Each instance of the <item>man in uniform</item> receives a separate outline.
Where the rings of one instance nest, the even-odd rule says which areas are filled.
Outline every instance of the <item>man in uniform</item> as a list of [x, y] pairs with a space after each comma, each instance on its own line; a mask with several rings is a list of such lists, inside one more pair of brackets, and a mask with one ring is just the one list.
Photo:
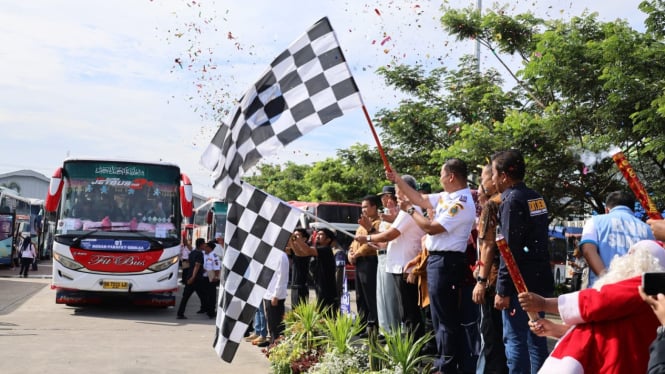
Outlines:
[[[499, 210], [499, 218], [500, 232], [506, 240], [529, 291], [549, 298], [553, 293], [554, 281], [550, 263], [547, 207], [542, 196], [526, 186], [523, 180], [525, 173], [525, 162], [520, 152], [516, 150], [499, 151], [492, 156], [492, 180], [501, 194], [501, 202]], [[548, 355], [547, 341], [545, 337], [538, 337], [529, 330], [527, 313], [519, 306], [516, 290], [503, 257], [501, 258], [496, 287], [495, 308], [503, 311], [503, 332], [507, 363], [511, 373], [522, 372], [537, 372]]]
[[461, 367], [459, 336], [461, 315], [459, 299], [462, 282], [468, 265], [466, 256], [467, 242], [475, 221], [475, 205], [467, 181], [468, 170], [465, 161], [454, 158], [446, 161], [441, 168], [440, 181], [444, 191], [439, 193], [422, 195], [405, 181], [395, 172], [386, 172], [387, 178], [395, 183], [413, 205], [417, 205], [424, 210], [433, 209], [434, 217], [431, 221], [412, 206], [405, 209], [411, 215], [418, 226], [427, 234], [426, 243], [429, 253], [427, 264], [427, 280], [433, 326], [438, 350], [435, 365], [440, 372], [457, 372]]

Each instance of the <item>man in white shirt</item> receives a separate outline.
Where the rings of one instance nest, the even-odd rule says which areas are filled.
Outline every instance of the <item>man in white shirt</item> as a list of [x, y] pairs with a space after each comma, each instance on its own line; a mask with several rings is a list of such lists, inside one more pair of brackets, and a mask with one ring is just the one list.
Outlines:
[[289, 273], [289, 259], [285, 252], [279, 251], [280, 262], [274, 273], [264, 296], [264, 305], [268, 327], [270, 334], [270, 344], [284, 334], [284, 328], [283, 317], [285, 313], [285, 301], [287, 297], [287, 292]]
[[205, 286], [204, 292], [205, 300], [202, 309], [210, 318], [215, 318], [217, 311], [216, 305], [217, 287], [220, 283], [221, 261], [213, 251], [216, 243], [213, 241], [209, 241], [204, 247], [204, 262], [203, 262]]
[[[406, 327], [418, 338], [424, 334], [424, 324], [422, 320], [418, 303], [419, 290], [417, 284], [410, 284], [406, 282], [407, 271], [404, 269], [407, 263], [421, 251], [421, 240], [425, 232], [417, 225], [412, 217], [405, 210], [399, 210], [391, 226], [378, 234], [371, 235], [371, 239], [366, 236], [356, 236], [355, 240], [363, 243], [370, 239], [372, 243], [379, 243], [388, 242], [383, 269], [389, 276], [392, 284], [390, 288], [395, 294], [385, 292], [377, 295], [377, 303], [380, 303], [379, 297], [384, 298], [384, 302], [397, 308], [399, 316], [398, 322], [404, 322]], [[398, 203], [406, 209], [412, 205], [404, 193], [397, 187], [396, 191]], [[401, 177], [411, 188], [416, 189], [416, 179], [408, 174]], [[415, 208], [420, 211], [419, 207]]]

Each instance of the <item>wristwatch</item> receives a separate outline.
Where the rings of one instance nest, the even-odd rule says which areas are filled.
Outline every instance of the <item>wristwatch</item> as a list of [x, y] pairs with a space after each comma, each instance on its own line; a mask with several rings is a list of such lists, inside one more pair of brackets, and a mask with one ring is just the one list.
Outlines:
[[413, 207], [411, 207], [406, 210], [407, 214], [412, 215], [413, 215], [413, 214], [415, 211], [415, 207], [411, 206]]
[[486, 278], [480, 277], [482, 276], [477, 276], [476, 279], [477, 282], [482, 283], [487, 283], [488, 279]]
[[367, 242], [371, 242], [371, 235], [367, 235], [366, 240]]

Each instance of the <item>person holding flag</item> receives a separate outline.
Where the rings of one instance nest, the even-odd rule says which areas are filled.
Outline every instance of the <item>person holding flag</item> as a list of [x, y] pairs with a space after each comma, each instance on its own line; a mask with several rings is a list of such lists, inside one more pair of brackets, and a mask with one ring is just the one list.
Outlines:
[[461, 315], [459, 300], [461, 287], [468, 264], [466, 256], [467, 242], [475, 221], [475, 205], [467, 182], [468, 170], [465, 162], [456, 158], [446, 160], [441, 169], [440, 181], [444, 191], [439, 193], [423, 195], [401, 178], [398, 173], [386, 168], [386, 177], [396, 185], [413, 205], [419, 206], [423, 210], [434, 209], [434, 216], [431, 221], [413, 206], [403, 208], [427, 235], [426, 244], [429, 254], [427, 262], [427, 280], [433, 326], [438, 350], [434, 364], [440, 372], [457, 372], [461, 367], [460, 347]]

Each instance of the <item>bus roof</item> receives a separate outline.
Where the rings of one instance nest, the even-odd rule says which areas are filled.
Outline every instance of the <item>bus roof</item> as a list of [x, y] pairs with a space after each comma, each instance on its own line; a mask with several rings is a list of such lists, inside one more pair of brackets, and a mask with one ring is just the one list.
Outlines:
[[32, 205], [43, 205], [44, 203], [44, 199], [33, 198], [22, 196], [16, 191], [12, 189], [6, 188], [2, 187], [4, 188], [0, 188], [0, 194], [5, 196], [9, 196], [17, 200], [19, 200], [28, 203]]
[[70, 162], [115, 162], [130, 163], [147, 164], [163, 166], [171, 166], [179, 168], [179, 166], [175, 164], [170, 162], [158, 161], [150, 161], [130, 159], [116, 158], [89, 157], [77, 156], [75, 157], [68, 157], [64, 159], [63, 163]]

